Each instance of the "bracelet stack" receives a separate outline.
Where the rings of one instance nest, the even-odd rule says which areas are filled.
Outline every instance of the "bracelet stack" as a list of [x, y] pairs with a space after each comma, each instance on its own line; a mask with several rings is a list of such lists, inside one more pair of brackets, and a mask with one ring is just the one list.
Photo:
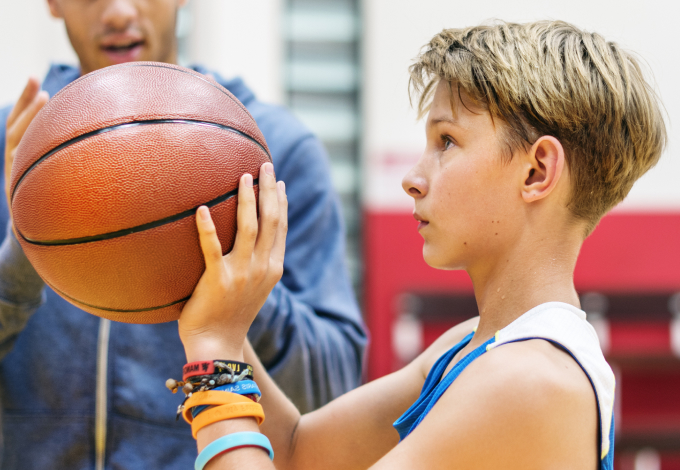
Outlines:
[[[180, 389], [185, 393], [185, 400], [178, 406], [177, 419], [181, 415], [192, 428], [192, 434], [195, 439], [199, 431], [204, 427], [220, 421], [246, 417], [254, 417], [260, 426], [264, 420], [264, 413], [259, 401], [262, 394], [253, 379], [253, 367], [249, 364], [235, 361], [215, 360], [213, 361], [202, 361], [186, 364], [183, 369], [183, 377], [181, 381], [170, 379], [166, 380], [166, 387], [175, 393]], [[274, 454], [268, 439], [260, 433], [244, 432], [221, 437], [204, 448], [196, 460], [195, 469], [200, 470], [214, 457], [227, 451], [242, 447], [260, 447], [267, 451], [272, 459]]]

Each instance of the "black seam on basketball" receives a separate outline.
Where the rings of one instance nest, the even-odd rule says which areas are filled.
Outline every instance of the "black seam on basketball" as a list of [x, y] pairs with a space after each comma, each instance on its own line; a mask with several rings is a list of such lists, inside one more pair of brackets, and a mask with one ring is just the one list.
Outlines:
[[154, 307], [138, 309], [115, 309], [93, 305], [82, 301], [72, 297], [66, 294], [49, 283], [47, 283], [54, 291], [67, 298], [82, 305], [92, 308], [94, 308], [105, 311], [123, 313], [133, 313], [144, 312], [162, 309], [188, 300], [192, 295], [186, 297], [169, 303], [164, 305]]
[[[116, 66], [121, 68], [126, 67], [151, 67], [168, 69], [186, 74], [203, 81], [219, 91], [240, 106], [250, 117], [253, 122], [255, 122], [255, 120], [244, 105], [233, 96], [225, 92], [221, 87], [215, 86], [215, 84], [206, 79], [204, 75], [192, 69], [183, 70], [159, 64], [139, 63], [132, 62], [130, 63], [120, 64]], [[81, 78], [90, 77], [105, 71], [109, 71], [107, 67], [96, 71], [92, 72]], [[70, 87], [75, 81], [70, 83], [56, 94], [54, 95], [55, 97], [60, 93]], [[194, 72], [192, 74], [188, 71]]]
[[10, 206], [13, 201], [14, 196], [21, 183], [30, 172], [41, 163], [56, 153], [74, 144], [95, 136], [105, 133], [126, 128], [147, 125], [170, 124], [179, 124], [200, 125], [212, 127], [231, 132], [246, 138], [256, 144], [263, 150], [271, 162], [271, 156], [265, 147], [255, 139], [246, 133], [235, 128], [212, 122], [183, 119], [155, 119], [153, 120], [135, 121], [123, 123], [103, 128], [80, 135], [61, 144], [46, 153], [27, 168], [18, 180], [12, 191], [10, 198]]
[[[48, 246], [58, 246], [82, 244], [113, 239], [156, 228], [166, 224], [175, 222], [195, 214], [198, 208], [202, 205], [212, 207], [233, 197], [239, 193], [237, 188], [207, 202], [184, 211], [167, 217], [133, 227], [91, 236], [54, 240], [34, 240], [26, 237], [15, 227], [15, 229], [25, 242], [35, 245]], [[259, 179], [253, 179], [253, 186], [258, 185]]]

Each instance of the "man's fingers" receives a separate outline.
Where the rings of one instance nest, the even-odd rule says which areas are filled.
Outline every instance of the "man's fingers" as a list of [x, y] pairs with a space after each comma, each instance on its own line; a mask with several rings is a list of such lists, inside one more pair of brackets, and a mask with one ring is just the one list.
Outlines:
[[285, 247], [288, 225], [288, 202], [286, 193], [285, 184], [282, 180], [277, 183], [277, 190], [279, 210], [279, 223], [276, 231], [276, 235], [273, 248], [272, 247], [270, 258], [272, 262], [282, 267], [285, 253]]
[[260, 169], [259, 188], [259, 196], [260, 218], [258, 236], [255, 248], [256, 256], [261, 259], [265, 259], [269, 258], [271, 249], [273, 245], [279, 223], [280, 212], [277, 191], [277, 185], [274, 173], [274, 166], [270, 163], [264, 163]]
[[201, 206], [197, 211], [196, 220], [201, 248], [203, 253], [206, 266], [206, 271], [213, 270], [220, 267], [222, 261], [222, 251], [220, 242], [217, 236], [216, 229], [211, 217], [209, 209], [205, 206]]
[[40, 89], [40, 83], [36, 78], [30, 77], [20, 97], [8, 116], [6, 125], [8, 129], [14, 122], [19, 114], [21, 114], [26, 107], [31, 103], [39, 91]]
[[21, 139], [25, 133], [27, 128], [40, 110], [46, 104], [49, 99], [48, 93], [44, 91], [40, 91], [27, 106], [23, 109], [21, 113], [16, 116], [12, 124], [7, 126], [7, 146], [11, 148], [18, 146]]
[[230, 255], [237, 259], [237, 263], [248, 263], [251, 259], [257, 237], [258, 230], [258, 226], [256, 206], [253, 184], [253, 178], [251, 174], [246, 174], [241, 177], [239, 187], [237, 213], [237, 232], [234, 246]]

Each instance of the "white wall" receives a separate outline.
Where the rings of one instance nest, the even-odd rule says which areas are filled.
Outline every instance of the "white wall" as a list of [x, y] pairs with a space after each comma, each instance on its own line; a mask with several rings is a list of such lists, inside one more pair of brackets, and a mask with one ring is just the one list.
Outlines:
[[226, 77], [241, 76], [249, 87], [253, 89], [261, 100], [280, 103], [283, 99], [282, 76], [283, 48], [281, 32], [282, 20], [282, 0], [257, 0], [253, 1], [231, 0], [192, 0], [189, 6], [193, 25], [189, 43], [189, 55], [192, 60], [210, 67]]
[[0, 106], [12, 103], [18, 98], [29, 76], [36, 76], [42, 80], [51, 62], [78, 63], [60, 21], [51, 18], [45, 0], [0, 0]]
[[518, 1], [496, 0], [457, 1], [449, 0], [365, 0], [364, 5], [364, 43], [365, 163], [364, 194], [367, 207], [379, 210], [411, 211], [413, 201], [401, 191], [400, 180], [424, 146], [423, 123], [416, 123], [407, 97], [408, 67], [422, 45], [443, 28], [469, 26], [493, 19], [521, 22], [542, 19], [561, 19], [586, 29], [596, 31], [638, 53], [645, 59], [655, 76], [657, 87], [669, 115], [670, 146], [658, 165], [639, 181], [619, 210], [633, 210], [680, 209], [680, 132], [677, 124], [680, 120], [680, 88], [677, 84], [680, 68], [677, 36], [677, 20], [680, 16], [680, 3], [676, 0], [524, 0]]
[[[281, 74], [282, 50], [280, 36], [281, 0], [259, 0], [252, 2], [232, 0], [191, 0], [188, 6], [190, 20], [189, 61], [202, 63], [226, 76], [241, 75], [260, 97], [269, 101], [280, 102], [282, 97]], [[51, 62], [77, 63], [77, 59], [71, 48], [61, 21], [50, 18], [45, 0], [0, 0], [0, 106], [15, 101], [29, 76], [43, 78]]]

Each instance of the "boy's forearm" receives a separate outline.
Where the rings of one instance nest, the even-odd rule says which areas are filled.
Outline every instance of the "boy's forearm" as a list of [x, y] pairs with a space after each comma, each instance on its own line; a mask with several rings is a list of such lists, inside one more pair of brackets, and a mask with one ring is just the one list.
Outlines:
[[262, 403], [266, 418], [259, 430], [270, 439], [276, 455], [275, 460], [277, 470], [350, 470], [367, 469], [397, 444], [399, 437], [392, 424], [416, 399], [423, 384], [422, 376], [412, 364], [400, 371], [360, 387], [348, 393], [317, 410], [302, 416], [265, 371], [250, 345], [246, 344], [244, 351], [245, 361], [251, 363], [255, 369], [254, 377], [262, 393]]
[[276, 456], [276, 469], [284, 469], [289, 468], [295, 447], [295, 434], [301, 418], [300, 414], [295, 406], [284, 394], [269, 375], [249, 342], [247, 340], [243, 350], [245, 361], [254, 366], [254, 379], [262, 393], [261, 403], [265, 412], [265, 420], [260, 427], [260, 431], [269, 438]]

